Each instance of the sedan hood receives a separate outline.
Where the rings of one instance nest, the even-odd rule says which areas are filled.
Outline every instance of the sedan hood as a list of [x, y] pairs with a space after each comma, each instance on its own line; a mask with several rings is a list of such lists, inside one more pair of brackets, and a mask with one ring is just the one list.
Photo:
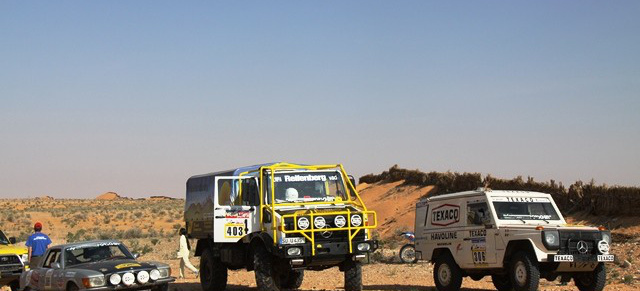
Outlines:
[[157, 265], [146, 262], [141, 262], [133, 260], [128, 259], [126, 260], [116, 260], [87, 263], [71, 266], [70, 268], [74, 269], [78, 269], [91, 270], [107, 274], [124, 271], [146, 270], [156, 268]]

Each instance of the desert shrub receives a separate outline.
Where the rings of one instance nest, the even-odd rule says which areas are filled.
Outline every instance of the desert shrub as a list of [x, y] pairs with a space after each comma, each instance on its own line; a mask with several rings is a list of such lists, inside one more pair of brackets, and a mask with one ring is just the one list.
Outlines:
[[159, 243], [159, 239], [157, 238], [153, 238], [149, 241], [154, 245], [157, 245]]
[[122, 238], [126, 239], [143, 238], [144, 236], [144, 235], [141, 230], [136, 228], [132, 228], [127, 230], [123, 233]]

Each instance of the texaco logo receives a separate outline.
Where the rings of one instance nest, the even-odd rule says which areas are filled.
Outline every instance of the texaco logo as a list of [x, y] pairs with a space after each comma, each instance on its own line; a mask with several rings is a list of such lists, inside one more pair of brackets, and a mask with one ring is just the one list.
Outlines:
[[588, 246], [586, 242], [584, 241], [579, 241], [576, 246], [579, 253], [582, 254], [586, 254], [588, 251]]

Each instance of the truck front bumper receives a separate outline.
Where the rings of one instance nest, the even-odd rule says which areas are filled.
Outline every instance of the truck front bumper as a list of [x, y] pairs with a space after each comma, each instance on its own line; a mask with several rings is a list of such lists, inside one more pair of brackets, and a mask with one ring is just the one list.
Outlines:
[[606, 262], [615, 262], [615, 255], [610, 254], [602, 255], [593, 255], [589, 254], [583, 255], [567, 255], [555, 254], [551, 254], [547, 256], [547, 262]]
[[[313, 257], [336, 256], [353, 254], [354, 255], [370, 253], [375, 251], [378, 247], [378, 240], [363, 240], [361, 241], [353, 241], [351, 252], [349, 249], [349, 242], [323, 242], [321, 243], [317, 242], [313, 247], [309, 241], [302, 244], [297, 244], [279, 245], [275, 247], [274, 254], [279, 257], [284, 258], [292, 259], [308, 257]], [[289, 255], [289, 249], [293, 248], [299, 248], [301, 253], [293, 255]], [[360, 245], [364, 247], [364, 244], [369, 245], [361, 251], [358, 246]], [[312, 248], [315, 248], [315, 254], [313, 254]]]

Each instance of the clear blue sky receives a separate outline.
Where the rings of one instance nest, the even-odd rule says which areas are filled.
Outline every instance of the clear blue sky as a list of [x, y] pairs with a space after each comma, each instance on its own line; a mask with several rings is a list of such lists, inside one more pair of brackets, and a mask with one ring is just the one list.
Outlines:
[[153, 195], [183, 196], [186, 178], [195, 174], [276, 160], [306, 163], [343, 163], [355, 176], [380, 172], [395, 164], [425, 171], [473, 171], [503, 177], [530, 175], [541, 181], [554, 178], [565, 183], [594, 178], [599, 183], [640, 186], [640, 1], [480, 1], [458, 2], [392, 1], [236, 1], [220, 2], [104, 1], [52, 2], [0, 1], [0, 197], [26, 197], [44, 195], [59, 197], [93, 197], [109, 190], [130, 197]]

